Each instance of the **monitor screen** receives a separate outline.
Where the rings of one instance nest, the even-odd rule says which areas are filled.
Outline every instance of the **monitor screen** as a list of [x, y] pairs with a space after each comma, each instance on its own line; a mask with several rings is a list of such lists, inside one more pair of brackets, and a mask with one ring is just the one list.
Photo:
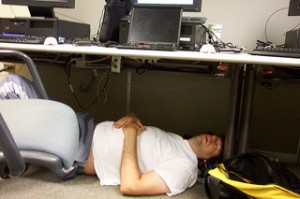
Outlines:
[[291, 16], [300, 16], [300, 0], [290, 0], [289, 10], [288, 15]]
[[180, 34], [181, 24], [182, 9], [173, 7], [152, 7], [134, 6], [132, 11], [132, 15], [129, 30], [128, 43], [135, 44], [153, 44], [170, 45], [177, 46], [179, 43], [179, 38]]
[[165, 5], [170, 6], [179, 7], [183, 8], [183, 11], [190, 11], [197, 12], [201, 12], [202, 0], [175, 0], [177, 1], [171, 0], [134, 0], [134, 4], [142, 4], [159, 5]]
[[28, 6], [31, 16], [36, 17], [40, 17], [51, 18], [55, 17], [54, 13], [53, 8], [57, 7], [66, 8], [75, 8], [75, 0], [2, 0], [2, 4], [15, 5], [21, 5]]

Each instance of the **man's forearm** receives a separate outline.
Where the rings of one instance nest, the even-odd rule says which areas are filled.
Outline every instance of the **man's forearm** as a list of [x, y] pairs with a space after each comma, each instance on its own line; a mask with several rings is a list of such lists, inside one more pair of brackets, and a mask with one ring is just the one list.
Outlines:
[[131, 123], [123, 127], [124, 139], [123, 151], [120, 170], [121, 178], [120, 191], [125, 195], [154, 195], [159, 194], [166, 193], [170, 192], [170, 190], [165, 182], [156, 172], [152, 170], [142, 174], [139, 167], [138, 163], [137, 154], [137, 136], [146, 129], [143, 127], [139, 127], [139, 125], [135, 123]]
[[122, 158], [121, 163], [121, 186], [120, 188], [122, 193], [126, 194], [130, 194], [133, 192], [132, 188], [137, 186], [137, 184], [140, 179], [141, 175], [140, 170], [138, 164], [136, 148], [137, 140], [137, 135], [138, 133], [136, 129], [132, 128], [126, 128], [124, 131], [124, 141]]

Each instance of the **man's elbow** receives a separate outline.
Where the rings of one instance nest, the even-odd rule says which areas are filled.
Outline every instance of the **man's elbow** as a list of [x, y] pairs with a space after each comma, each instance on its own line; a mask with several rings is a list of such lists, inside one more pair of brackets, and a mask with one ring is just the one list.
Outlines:
[[138, 195], [136, 188], [136, 186], [132, 184], [121, 184], [120, 187], [120, 192], [124, 195]]

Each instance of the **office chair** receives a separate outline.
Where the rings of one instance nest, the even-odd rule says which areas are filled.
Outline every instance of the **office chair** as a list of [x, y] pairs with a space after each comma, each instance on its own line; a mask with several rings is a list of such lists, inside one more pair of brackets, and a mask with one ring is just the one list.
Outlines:
[[18, 99], [0, 100], [0, 177], [5, 178], [21, 175], [31, 165], [36, 165], [45, 167], [51, 170], [55, 175], [64, 180], [75, 176], [79, 168], [82, 169], [74, 160], [79, 144], [79, 127], [76, 113], [68, 106], [59, 102], [49, 100], [34, 63], [27, 55], [19, 51], [7, 50], [0, 50], [0, 58], [9, 58], [13, 57], [26, 63], [32, 77], [34, 86], [40, 99]]

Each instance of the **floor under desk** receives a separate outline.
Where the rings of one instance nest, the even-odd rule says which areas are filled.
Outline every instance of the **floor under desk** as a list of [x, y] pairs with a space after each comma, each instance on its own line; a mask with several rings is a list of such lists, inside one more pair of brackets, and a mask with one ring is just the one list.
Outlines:
[[[101, 199], [133, 198], [137, 199], [142, 198], [165, 199], [170, 199], [170, 197], [166, 195], [139, 197], [126, 197], [121, 194], [119, 190], [119, 186], [100, 186], [98, 178], [95, 176], [87, 176], [83, 175], [66, 181], [62, 181], [52, 174], [49, 170], [39, 167], [31, 166], [28, 171], [24, 174], [22, 176], [4, 180], [0, 178], [0, 185], [1, 199], [9, 199], [16, 198], [29, 199], [36, 198], [51, 199], [55, 198], [64, 199]], [[183, 193], [173, 197], [175, 199], [207, 199], [204, 189], [204, 183], [197, 182], [194, 186]]]
[[[166, 198], [170, 199], [170, 197], [166, 195], [139, 197], [126, 197], [121, 194], [119, 190], [119, 186], [100, 186], [98, 178], [94, 176], [78, 176], [72, 180], [62, 181], [55, 176], [48, 170], [41, 167], [31, 166], [28, 171], [24, 174], [22, 176], [4, 180], [0, 178], [0, 185], [1, 199], [19, 198], [26, 199], [38, 198], [49, 199], [57, 198], [62, 199], [83, 199], [81, 198], [89, 199], [93, 199], [97, 198], [102, 199], [115, 198], [113, 199], [122, 198], [133, 198], [138, 199], [145, 198], [162, 199]], [[183, 193], [173, 197], [175, 199], [206, 199], [208, 198], [205, 193], [204, 184], [198, 181], [194, 186]], [[289, 169], [300, 178], [300, 165], [293, 164], [289, 164]]]

